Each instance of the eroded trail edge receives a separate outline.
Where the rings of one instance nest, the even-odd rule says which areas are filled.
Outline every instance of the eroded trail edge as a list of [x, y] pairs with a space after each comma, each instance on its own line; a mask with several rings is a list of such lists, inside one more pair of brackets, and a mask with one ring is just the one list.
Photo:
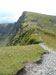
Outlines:
[[48, 50], [49, 52], [49, 54], [45, 54], [42, 56], [42, 60], [40, 64], [32, 63], [28, 63], [30, 62], [26, 63], [24, 70], [22, 70], [24, 71], [19, 74], [17, 75], [56, 75], [56, 52], [46, 46], [42, 43], [40, 44], [39, 44], [44, 50]]

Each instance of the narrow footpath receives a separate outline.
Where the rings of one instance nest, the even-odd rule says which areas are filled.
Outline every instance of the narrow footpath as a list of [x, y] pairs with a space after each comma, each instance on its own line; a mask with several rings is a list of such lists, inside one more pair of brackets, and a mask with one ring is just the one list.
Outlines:
[[56, 75], [56, 52], [46, 46], [42, 43], [40, 44], [39, 44], [44, 50], [48, 50], [49, 52], [49, 54], [44, 54], [42, 57], [42, 62], [40, 64], [30, 63], [26, 63], [25, 69], [25, 73], [21, 75]]

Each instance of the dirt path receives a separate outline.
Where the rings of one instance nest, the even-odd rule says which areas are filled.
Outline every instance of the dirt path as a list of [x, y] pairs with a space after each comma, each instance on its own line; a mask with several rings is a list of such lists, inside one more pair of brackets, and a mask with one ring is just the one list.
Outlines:
[[51, 53], [47, 54], [44, 54], [42, 57], [42, 62], [39, 64], [30, 63], [26, 63], [25, 70], [26, 72], [23, 74], [21, 75], [56, 75], [56, 52], [55, 52], [51, 49], [50, 49], [42, 43], [42, 44], [39, 45], [45, 50], [47, 50]]

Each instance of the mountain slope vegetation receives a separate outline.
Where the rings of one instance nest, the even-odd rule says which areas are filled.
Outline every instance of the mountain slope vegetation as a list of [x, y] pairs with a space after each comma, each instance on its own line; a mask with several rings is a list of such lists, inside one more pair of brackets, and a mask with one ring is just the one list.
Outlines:
[[[55, 41], [55, 42], [51, 41], [51, 42], [56, 44], [56, 20], [56, 16], [53, 16], [42, 14], [30, 12], [25, 11], [25, 13], [24, 11], [22, 15], [18, 20], [18, 21], [13, 24], [1, 25], [0, 26], [0, 30], [1, 28], [0, 33], [0, 44], [1, 46], [12, 45], [24, 45], [33, 44], [37, 44], [41, 42], [43, 41], [39, 38], [41, 37], [44, 41], [45, 40], [48, 45], [50, 42], [49, 38], [50, 39]], [[46, 35], [46, 40], [45, 38]], [[47, 39], [48, 37], [48, 41]]]

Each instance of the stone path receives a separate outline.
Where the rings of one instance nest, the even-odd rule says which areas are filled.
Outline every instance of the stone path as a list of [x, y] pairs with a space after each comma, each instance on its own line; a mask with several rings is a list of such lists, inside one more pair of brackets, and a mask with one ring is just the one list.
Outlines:
[[42, 44], [39, 45], [44, 49], [49, 51], [51, 53], [47, 54], [44, 54], [42, 57], [42, 62], [39, 64], [30, 63], [26, 63], [25, 69], [26, 73], [21, 75], [56, 75], [56, 52], [51, 49], [50, 49], [42, 43]]

